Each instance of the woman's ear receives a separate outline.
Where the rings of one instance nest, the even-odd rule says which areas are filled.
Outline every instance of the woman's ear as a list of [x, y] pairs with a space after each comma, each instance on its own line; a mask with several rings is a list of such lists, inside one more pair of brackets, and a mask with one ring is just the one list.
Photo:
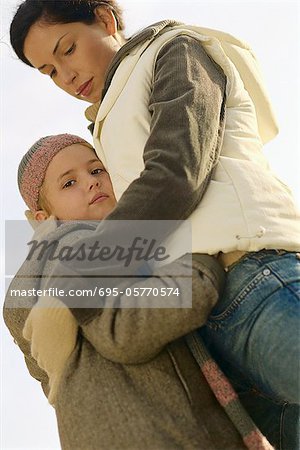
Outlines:
[[118, 32], [117, 25], [117, 21], [113, 12], [109, 7], [101, 6], [100, 6], [96, 8], [95, 7], [94, 12], [96, 22], [102, 23], [102, 24], [105, 28], [106, 31], [109, 36], [114, 35]]
[[39, 210], [33, 213], [34, 219], [35, 220], [39, 221], [39, 222], [47, 220], [49, 218], [49, 214], [45, 211], [43, 210]]

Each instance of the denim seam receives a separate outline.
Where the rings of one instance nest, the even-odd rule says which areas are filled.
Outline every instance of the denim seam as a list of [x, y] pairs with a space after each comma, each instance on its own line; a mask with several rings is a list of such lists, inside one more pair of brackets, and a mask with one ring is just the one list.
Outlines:
[[231, 272], [233, 268], [235, 268], [238, 264], [253, 260], [261, 265], [261, 258], [256, 255], [261, 253], [259, 252], [263, 252], [265, 250], [260, 250], [262, 251], [254, 252], [248, 252], [244, 255], [238, 260], [229, 266], [228, 269], [227, 273]]
[[[243, 290], [230, 304], [226, 310], [220, 314], [216, 315], [211, 314], [210, 318], [214, 320], [223, 320], [227, 318], [234, 310], [242, 304], [244, 299], [249, 293], [251, 291], [257, 287], [257, 286], [265, 276], [261, 271]], [[211, 319], [209, 319], [207, 323], [209, 324]]]
[[281, 407], [283, 408], [290, 404], [290, 403], [277, 397], [273, 394], [267, 393], [261, 390], [260, 386], [257, 385], [256, 381], [251, 378], [248, 373], [244, 373], [240, 368], [241, 375], [242, 374], [249, 384], [248, 385], [245, 389], [244, 393], [251, 393], [251, 392], [255, 395], [260, 397], [266, 400], [271, 401], [276, 405]]
[[[252, 261], [256, 262], [259, 266], [263, 266], [265, 264], [262, 258], [264, 258], [268, 255], [264, 254], [262, 256], [262, 253], [268, 252], [268, 253], [272, 252], [276, 252], [278, 256], [280, 251], [281, 250], [269, 250], [264, 249], [254, 252], [248, 252], [244, 255], [238, 260], [230, 265], [227, 270], [227, 274], [231, 272], [235, 267], [241, 263]], [[284, 252], [287, 253], [291, 253], [289, 252]]]
[[228, 270], [229, 273], [237, 264], [238, 264], [243, 261], [253, 260], [261, 265], [265, 264], [263, 260], [264, 257], [271, 255], [269, 254], [274, 254], [274, 256], [283, 256], [287, 254], [288, 253], [295, 253], [293, 252], [284, 250], [270, 249], [263, 249], [261, 250], [252, 252], [248, 252], [244, 255], [237, 261], [230, 266]]
[[[207, 322], [208, 326], [213, 325], [214, 330], [220, 326], [213, 322], [217, 320], [219, 321], [224, 320], [237, 308], [242, 304], [245, 297], [250, 291], [256, 289], [257, 285], [265, 276], [261, 271], [243, 290], [230, 304], [222, 314], [214, 315], [213, 312]], [[251, 256], [249, 259], [252, 258], [256, 260], [259, 265], [265, 269], [268, 269], [270, 272], [269, 276], [273, 275], [276, 279], [281, 285], [276, 290], [277, 290], [283, 287], [289, 289], [291, 293], [297, 296], [297, 292], [285, 281], [281, 277], [267, 262], [267, 264], [262, 261]], [[275, 291], [272, 292], [273, 295]], [[247, 255], [244, 256], [247, 258]]]
[[239, 264], [244, 262], [247, 261], [251, 260], [253, 257], [252, 258], [253, 253], [247, 253], [244, 255], [239, 259], [235, 262], [233, 263], [227, 268], [226, 273], [229, 274], [232, 270], [233, 269]]
[[287, 289], [294, 295], [297, 297], [298, 295], [297, 291], [292, 288], [291, 285], [294, 281], [288, 283], [281, 278], [281, 276], [270, 267], [268, 266], [266, 266], [277, 279], [277, 280], [281, 282], [282, 286]]

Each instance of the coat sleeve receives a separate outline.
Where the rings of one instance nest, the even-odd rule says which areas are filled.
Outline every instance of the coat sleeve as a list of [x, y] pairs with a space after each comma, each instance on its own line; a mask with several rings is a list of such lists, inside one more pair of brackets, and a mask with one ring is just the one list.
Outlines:
[[219, 156], [222, 141], [224, 124], [226, 78], [222, 70], [207, 54], [200, 43], [195, 38], [187, 36], [178, 36], [168, 43], [161, 49], [157, 57], [149, 106], [151, 115], [150, 134], [144, 149], [144, 156], [145, 167], [139, 178], [132, 182], [121, 198], [115, 210], [108, 218], [114, 219], [141, 220], [184, 220], [191, 214], [201, 200]]
[[[158, 300], [151, 295], [134, 297], [136, 307], [128, 308], [104, 308], [95, 316], [87, 321], [80, 323], [82, 334], [94, 347], [101, 355], [112, 361], [125, 364], [133, 364], [145, 362], [155, 356], [165, 345], [197, 328], [205, 323], [212, 308], [216, 303], [223, 286], [224, 273], [212, 256], [200, 255], [193, 255], [192, 263], [190, 256], [186, 255], [173, 262], [173, 270], [192, 264], [192, 282], [188, 286], [185, 282], [184, 289], [181, 283], [181, 278], [173, 277], [165, 277], [163, 273], [169, 273], [167, 266], [160, 271], [160, 277], [150, 278], [131, 287], [132, 293], [135, 288], [177, 288], [180, 293], [180, 303], [174, 308], [147, 307], [151, 301]], [[192, 299], [191, 307], [186, 307], [188, 300]], [[166, 297], [160, 297], [159, 301], [169, 301]]]
[[41, 383], [42, 388], [47, 398], [48, 397], [49, 391], [49, 379], [47, 373], [39, 367], [35, 359], [32, 357], [30, 349], [30, 342], [24, 339], [22, 333], [26, 319], [30, 311], [30, 308], [22, 308], [20, 307], [14, 308], [9, 304], [8, 293], [6, 299], [3, 310], [3, 317], [6, 325], [15, 342], [18, 346], [23, 354], [27, 368], [31, 376]]

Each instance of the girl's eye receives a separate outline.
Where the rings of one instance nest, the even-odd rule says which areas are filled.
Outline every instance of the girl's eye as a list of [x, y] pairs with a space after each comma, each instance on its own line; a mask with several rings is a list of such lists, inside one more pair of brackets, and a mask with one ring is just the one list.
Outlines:
[[63, 189], [67, 188], [73, 185], [74, 185], [75, 181], [76, 180], [71, 180], [67, 181], [63, 186]]
[[67, 56], [71, 54], [72, 54], [75, 49], [75, 43], [73, 43], [69, 49], [63, 54], [66, 56]]
[[100, 168], [95, 168], [97, 169], [92, 170], [91, 174], [94, 175], [101, 174], [99, 173], [105, 172], [104, 170]]

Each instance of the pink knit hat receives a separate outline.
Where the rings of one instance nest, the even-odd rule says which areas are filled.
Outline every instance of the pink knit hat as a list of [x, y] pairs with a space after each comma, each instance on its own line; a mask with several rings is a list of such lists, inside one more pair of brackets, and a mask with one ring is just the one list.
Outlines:
[[75, 135], [67, 134], [58, 134], [60, 135], [55, 135], [44, 137], [35, 142], [33, 145], [23, 157], [19, 165], [18, 172], [18, 184], [21, 195], [29, 209], [34, 212], [40, 209], [38, 205], [40, 190], [44, 180], [46, 171], [49, 164], [53, 158], [58, 152], [67, 147], [78, 143], [93, 148], [87, 141]]

